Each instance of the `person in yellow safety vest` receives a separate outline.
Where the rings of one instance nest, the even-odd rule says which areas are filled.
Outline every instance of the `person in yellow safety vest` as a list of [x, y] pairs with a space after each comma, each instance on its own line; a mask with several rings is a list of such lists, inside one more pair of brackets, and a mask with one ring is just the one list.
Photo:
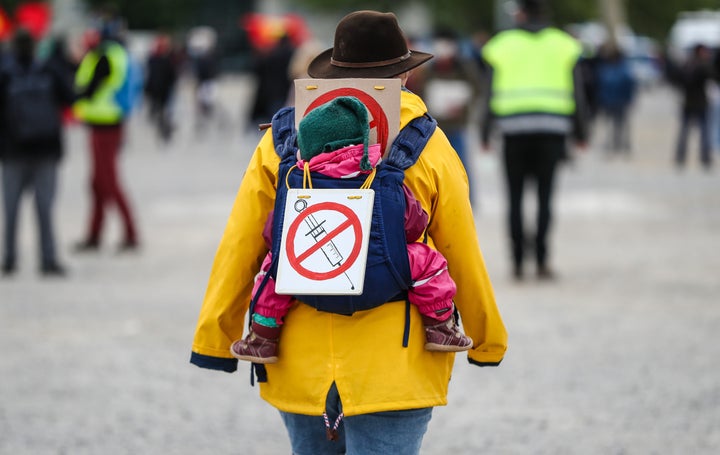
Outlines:
[[534, 245], [537, 277], [544, 280], [556, 278], [555, 271], [549, 266], [547, 238], [551, 220], [551, 201], [557, 164], [567, 157], [566, 140], [571, 135], [580, 148], [584, 148], [587, 137], [587, 117], [578, 62], [581, 55], [581, 45], [577, 40], [547, 22], [547, 7], [544, 0], [522, 0], [516, 14], [517, 28], [501, 32], [486, 43], [482, 50], [482, 56], [488, 67], [488, 102], [481, 130], [483, 149], [488, 151], [491, 126], [496, 125], [503, 137], [503, 152], [509, 198], [508, 220], [512, 248], [513, 274], [517, 280], [523, 279], [523, 262], [526, 248], [531, 242], [526, 241], [523, 219], [523, 191], [525, 181], [532, 177], [537, 181], [538, 211]]
[[80, 64], [76, 73], [75, 84], [80, 99], [73, 106], [73, 113], [90, 128], [90, 144], [92, 167], [91, 183], [93, 203], [86, 237], [76, 245], [76, 252], [93, 251], [99, 249], [106, 208], [114, 203], [119, 211], [124, 224], [124, 236], [119, 246], [120, 252], [138, 248], [138, 241], [135, 223], [118, 175], [117, 159], [122, 139], [124, 112], [116, 97], [128, 75], [128, 55], [124, 47], [111, 36], [107, 27], [102, 30], [90, 30], [86, 36], [86, 43], [89, 49]]
[[[311, 454], [348, 453], [418, 454], [434, 406], [445, 406], [455, 353], [427, 352], [420, 312], [399, 299], [348, 316], [317, 310], [297, 299], [286, 315], [278, 348], [280, 353], [278, 363], [266, 365], [266, 376], [259, 379], [261, 397], [279, 410], [289, 435], [293, 453]], [[440, 128], [433, 130], [416, 163], [408, 168], [403, 179], [429, 216], [428, 244], [446, 257], [450, 273], [458, 288], [454, 299], [466, 334], [475, 341], [467, 356], [469, 363], [480, 366], [497, 366], [503, 358], [507, 347], [507, 334], [495, 298], [478, 240], [464, 167]], [[263, 241], [263, 229], [269, 213], [274, 207], [277, 186], [284, 184], [284, 177], [277, 174], [280, 159], [274, 146], [272, 130], [268, 130], [258, 144], [245, 172], [223, 236], [218, 247], [195, 332], [190, 362], [200, 367], [229, 372], [237, 370], [237, 360], [229, 353], [232, 341], [242, 338], [255, 275], [268, 250]], [[319, 54], [309, 65], [310, 77], [325, 79], [360, 78], [400, 79], [403, 86], [412, 70], [433, 56], [410, 49], [394, 14], [360, 10], [344, 17], [336, 27], [334, 47]], [[400, 95], [400, 128], [405, 128], [414, 119], [428, 115], [426, 106], [418, 96], [404, 89]], [[407, 348], [402, 346], [406, 315], [409, 319]]]

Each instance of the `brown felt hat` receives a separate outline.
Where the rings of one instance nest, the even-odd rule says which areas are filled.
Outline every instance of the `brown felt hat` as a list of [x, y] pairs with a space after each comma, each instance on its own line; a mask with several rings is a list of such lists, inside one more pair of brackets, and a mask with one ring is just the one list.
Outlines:
[[334, 79], [341, 78], [392, 78], [420, 65], [433, 57], [431, 54], [408, 49], [406, 40], [394, 14], [366, 10], [350, 13], [339, 22], [336, 28], [333, 48], [326, 50], [313, 59], [308, 68], [308, 74], [314, 78]]

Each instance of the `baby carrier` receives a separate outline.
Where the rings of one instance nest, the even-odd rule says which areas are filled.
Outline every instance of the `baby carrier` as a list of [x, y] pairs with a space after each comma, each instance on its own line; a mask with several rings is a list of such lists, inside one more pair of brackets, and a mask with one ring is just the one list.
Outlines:
[[[433, 118], [426, 114], [413, 120], [396, 136], [389, 153], [377, 167], [376, 174], [370, 187], [375, 193], [363, 291], [362, 295], [302, 295], [297, 299], [319, 310], [346, 315], [376, 307], [390, 301], [405, 300], [405, 326], [403, 336], [403, 346], [408, 346], [410, 307], [406, 292], [412, 283], [404, 227], [405, 198], [403, 190], [404, 171], [415, 163], [435, 130], [437, 123]], [[288, 107], [278, 111], [272, 120], [272, 127], [274, 147], [281, 160], [279, 167], [277, 189], [273, 220], [271, 249], [273, 261], [250, 304], [249, 313], [253, 314], [256, 300], [261, 294], [269, 278], [275, 279], [278, 267], [278, 259], [282, 241], [283, 217], [288, 188], [303, 188], [303, 173], [293, 168], [297, 161], [297, 133], [294, 123], [294, 107]], [[360, 188], [366, 180], [366, 175], [345, 179], [332, 178], [316, 173], [311, 173], [313, 188]], [[252, 363], [250, 383], [267, 381], [267, 373], [264, 365]]]
[[[375, 191], [369, 244], [363, 291], [362, 295], [298, 295], [299, 300], [321, 311], [349, 315], [357, 311], [370, 309], [390, 301], [404, 299], [411, 282], [404, 226], [405, 199], [403, 190], [404, 170], [415, 163], [436, 127], [436, 121], [427, 115], [415, 119], [399, 132], [388, 154], [377, 167], [376, 175], [370, 187]], [[303, 172], [293, 168], [297, 161], [297, 146], [293, 107], [280, 110], [272, 120], [273, 138], [275, 149], [281, 159], [272, 233], [272, 249], [273, 263], [266, 277], [276, 277], [283, 226], [283, 214], [288, 188], [303, 188]], [[366, 179], [366, 175], [345, 179], [331, 178], [318, 173], [311, 173], [313, 188], [359, 188]], [[251, 312], [257, 297], [253, 296]], [[265, 285], [260, 285], [259, 294]]]

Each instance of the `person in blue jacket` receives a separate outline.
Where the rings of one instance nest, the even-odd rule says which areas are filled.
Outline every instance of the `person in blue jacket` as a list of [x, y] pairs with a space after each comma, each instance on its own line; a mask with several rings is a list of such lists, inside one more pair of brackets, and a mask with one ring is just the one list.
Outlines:
[[629, 122], [629, 113], [636, 93], [636, 82], [628, 60], [617, 46], [607, 42], [603, 47], [596, 68], [597, 99], [599, 112], [602, 117], [606, 118], [609, 124], [609, 131], [605, 145], [608, 153], [622, 153], [629, 156], [631, 148]]

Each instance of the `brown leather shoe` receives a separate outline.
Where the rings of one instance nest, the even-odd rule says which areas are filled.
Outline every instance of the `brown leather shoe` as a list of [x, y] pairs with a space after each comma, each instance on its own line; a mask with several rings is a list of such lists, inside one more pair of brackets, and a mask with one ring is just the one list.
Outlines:
[[473, 343], [472, 339], [461, 332], [459, 326], [455, 323], [455, 319], [452, 316], [445, 321], [437, 322], [433, 325], [425, 325], [425, 330], [426, 340], [425, 349], [429, 351], [452, 352], [457, 352], [466, 351], [472, 348]]
[[246, 338], [234, 342], [231, 346], [230, 351], [233, 356], [238, 359], [261, 364], [268, 364], [277, 363], [278, 359], [277, 355], [280, 327], [272, 328], [261, 326], [253, 322], [250, 332]]

